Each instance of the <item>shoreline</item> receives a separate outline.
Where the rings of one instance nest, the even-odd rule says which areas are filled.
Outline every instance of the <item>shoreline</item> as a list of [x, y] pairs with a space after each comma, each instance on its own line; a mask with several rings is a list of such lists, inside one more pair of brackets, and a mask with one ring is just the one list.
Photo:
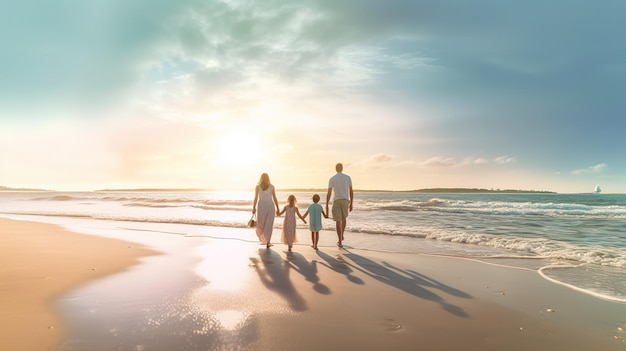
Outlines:
[[123, 271], [139, 262], [140, 257], [158, 254], [129, 242], [95, 237], [71, 232], [53, 224], [0, 218], [0, 313], [2, 324], [0, 331], [1, 348], [9, 350], [43, 350], [56, 349], [64, 337], [66, 330], [55, 308], [56, 299], [69, 290], [108, 275]]
[[[138, 224], [122, 230], [113, 224], [107, 233], [76, 234], [51, 224], [0, 219], [3, 242], [19, 233], [39, 232], [41, 237], [11, 243], [16, 247], [22, 246], [22, 254], [7, 260], [8, 245], [0, 244], [0, 257], [14, 266], [12, 277], [2, 266], [2, 302], [6, 305], [13, 297], [3, 286], [20, 285], [23, 280], [45, 286], [53, 280], [58, 289], [34, 297], [48, 311], [38, 312], [16, 305], [12, 317], [21, 317], [23, 324], [4, 326], [0, 340], [20, 341], [18, 335], [30, 342], [31, 347], [2, 347], [9, 349], [53, 349], [60, 344], [62, 350], [107, 350], [112, 348], [157, 350], [188, 349], [305, 350], [382, 349], [412, 350], [418, 347], [437, 350], [503, 350], [566, 349], [576, 351], [593, 349], [623, 350], [626, 345], [626, 305], [602, 300], [547, 281], [536, 272], [509, 268], [461, 258], [411, 253], [398, 254], [323, 246], [317, 252], [308, 246], [310, 232], [298, 230], [299, 242], [290, 253], [275, 230], [272, 249], [261, 248], [258, 243], [235, 239], [250, 233], [249, 229], [206, 227], [201, 229], [216, 236], [170, 235], [158, 224]], [[19, 267], [30, 259], [48, 268], [54, 260], [66, 263], [57, 274], [35, 271], [28, 274]], [[81, 247], [82, 267], [64, 254], [75, 254]], [[57, 284], [61, 276], [72, 276], [65, 285]], [[110, 260], [110, 252], [123, 255], [125, 259]], [[93, 263], [96, 256], [104, 256], [102, 263]], [[56, 323], [66, 320], [67, 331]], [[100, 255], [106, 246], [110, 248], [109, 254]], [[136, 245], [118, 240], [126, 237]], [[43, 348], [43, 336], [49, 346]], [[135, 264], [142, 255], [141, 264]]]

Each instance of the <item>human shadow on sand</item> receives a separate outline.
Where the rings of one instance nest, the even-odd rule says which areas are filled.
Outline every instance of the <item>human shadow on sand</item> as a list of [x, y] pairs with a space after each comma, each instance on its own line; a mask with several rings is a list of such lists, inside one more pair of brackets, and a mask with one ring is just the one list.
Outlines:
[[287, 301], [290, 308], [295, 311], [304, 311], [308, 309], [307, 303], [304, 299], [297, 291], [290, 278], [291, 265], [286, 261], [284, 261], [280, 255], [271, 249], [259, 249], [259, 258], [251, 257], [250, 259], [261, 281], [267, 289], [274, 291]]
[[354, 263], [346, 263], [359, 271], [379, 281], [401, 290], [414, 296], [435, 302], [440, 304], [443, 309], [456, 316], [465, 318], [469, 317], [468, 313], [458, 306], [453, 305], [447, 302], [442, 297], [426, 288], [426, 287], [440, 290], [446, 293], [457, 297], [466, 298], [472, 298], [472, 296], [464, 292], [444, 284], [424, 275], [411, 270], [404, 270], [394, 266], [386, 262], [379, 263], [370, 259], [348, 251], [344, 256]]
[[313, 289], [317, 292], [321, 294], [330, 294], [331, 292], [329, 288], [325, 285], [320, 283], [320, 279], [318, 275], [317, 265], [317, 261], [313, 260], [311, 262], [307, 261], [305, 257], [301, 254], [290, 251], [286, 253], [287, 263], [290, 267], [300, 274], [309, 282], [313, 284]]
[[327, 263], [319, 263], [333, 270], [338, 273], [345, 275], [348, 280], [356, 284], [362, 285], [364, 284], [363, 280], [357, 277], [352, 274], [354, 271], [346, 261], [340, 256], [337, 258], [331, 256], [320, 250], [316, 251], [316, 252], [319, 257], [323, 259]]

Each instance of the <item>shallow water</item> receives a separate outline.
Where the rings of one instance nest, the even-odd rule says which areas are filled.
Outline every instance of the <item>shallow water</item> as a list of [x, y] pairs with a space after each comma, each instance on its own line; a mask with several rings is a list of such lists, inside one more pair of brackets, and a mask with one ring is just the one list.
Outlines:
[[[552, 265], [560, 267], [540, 271], [549, 279], [603, 298], [626, 302], [626, 195], [607, 194], [430, 194], [405, 192], [373, 193], [357, 192], [354, 211], [349, 216], [346, 244], [359, 249], [395, 252], [411, 252], [476, 258], [511, 266], [535, 270]], [[0, 215], [13, 218], [27, 218], [73, 226], [104, 228], [114, 223], [119, 228], [165, 232], [175, 235], [220, 237], [219, 230], [208, 229], [212, 227], [244, 228], [250, 216], [253, 192], [64, 192], [0, 192]], [[322, 246], [334, 246], [335, 238], [333, 220], [324, 220], [324, 230], [319, 241]], [[309, 245], [308, 226], [298, 223], [299, 245]], [[296, 192], [302, 210], [310, 203], [312, 192]], [[252, 231], [248, 230], [238, 239], [256, 241]], [[278, 241], [282, 220], [275, 221], [276, 230], [274, 240]], [[279, 201], [285, 200], [288, 194], [278, 192]]]

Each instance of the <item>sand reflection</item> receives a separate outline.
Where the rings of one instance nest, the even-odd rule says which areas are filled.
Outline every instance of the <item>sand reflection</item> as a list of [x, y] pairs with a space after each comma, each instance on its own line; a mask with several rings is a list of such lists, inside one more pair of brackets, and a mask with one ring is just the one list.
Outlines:
[[231, 241], [223, 240], [217, 245], [213, 242], [209, 243], [198, 248], [196, 253], [203, 259], [195, 268], [195, 273], [207, 281], [210, 289], [234, 291], [242, 289], [248, 280], [248, 276], [251, 272], [248, 266], [248, 258], [250, 255], [249, 245], [243, 243], [235, 240]]
[[193, 312], [191, 318], [199, 323], [195, 334], [207, 336], [224, 349], [248, 344], [254, 341], [257, 335], [257, 326], [255, 322], [255, 306], [245, 297], [249, 287], [250, 280], [254, 276], [254, 272], [249, 265], [249, 256], [256, 251], [257, 246], [237, 240], [211, 240], [198, 247], [194, 253], [201, 259], [194, 268], [194, 272], [205, 282], [192, 293], [189, 302]]
[[213, 314], [220, 324], [223, 329], [232, 331], [238, 329], [246, 324], [249, 314], [241, 311], [231, 310], [227, 310], [223, 311], [220, 311]]

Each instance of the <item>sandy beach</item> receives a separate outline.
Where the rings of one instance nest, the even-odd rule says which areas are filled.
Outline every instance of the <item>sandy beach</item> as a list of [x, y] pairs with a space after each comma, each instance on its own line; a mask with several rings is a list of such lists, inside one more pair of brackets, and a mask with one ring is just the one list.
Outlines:
[[[0, 304], [2, 316], [1, 349], [21, 350], [347, 350], [626, 350], [626, 305], [602, 300], [546, 281], [535, 271], [508, 268], [471, 260], [422, 254], [398, 254], [350, 249], [348, 235], [345, 250], [328, 245], [315, 252], [308, 244], [309, 232], [298, 231], [299, 242], [290, 253], [284, 245], [276, 244], [269, 249], [239, 238], [246, 229], [216, 228], [222, 238], [165, 235], [146, 225], [141, 234], [122, 242], [115, 234], [104, 237], [73, 233], [53, 225], [2, 219], [0, 223]], [[332, 232], [322, 232], [321, 236], [333, 236]], [[223, 239], [225, 233], [234, 239]]]
[[17, 221], [0, 218], [0, 350], [57, 350], [66, 331], [54, 309], [55, 301], [64, 291], [104, 276], [125, 270], [129, 266], [136, 264], [139, 257], [157, 253], [127, 242], [84, 235], [68, 232], [55, 225], [23, 221]]

